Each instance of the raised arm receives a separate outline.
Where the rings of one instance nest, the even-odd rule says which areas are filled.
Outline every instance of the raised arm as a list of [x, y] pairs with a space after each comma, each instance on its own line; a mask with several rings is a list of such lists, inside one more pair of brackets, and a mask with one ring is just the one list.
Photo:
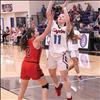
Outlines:
[[44, 32], [39, 36], [38, 37], [39, 41], [43, 41], [50, 31], [51, 31], [52, 19], [48, 20], [48, 23], [46, 28]]
[[55, 1], [49, 1], [48, 7], [46, 12], [47, 16], [48, 23], [46, 28], [42, 35], [40, 36], [41, 40], [45, 40], [44, 39], [46, 36], [51, 30], [52, 23], [53, 19], [52, 8], [54, 4]]
[[67, 29], [68, 32], [70, 33], [72, 26], [71, 24], [69, 15], [67, 11], [66, 6], [68, 3], [68, 1], [65, 1], [63, 5], [62, 6], [62, 7], [65, 17]]
[[54, 0], [53, 1], [49, 1], [49, 2], [46, 12], [47, 18], [49, 21], [49, 16], [52, 16], [52, 8], [55, 2]]
[[51, 30], [52, 20], [54, 18], [50, 17], [48, 21], [47, 27], [46, 28], [44, 32], [39, 36], [37, 36], [33, 42], [33, 44], [35, 48], [39, 48], [41, 43], [45, 38]]

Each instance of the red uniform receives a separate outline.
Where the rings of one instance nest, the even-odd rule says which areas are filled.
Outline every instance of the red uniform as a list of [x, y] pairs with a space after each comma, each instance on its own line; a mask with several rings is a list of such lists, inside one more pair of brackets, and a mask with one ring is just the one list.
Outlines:
[[26, 55], [22, 63], [21, 75], [21, 79], [29, 80], [31, 77], [33, 80], [37, 80], [41, 78], [41, 76], [43, 76], [44, 75], [41, 69], [39, 64], [40, 60], [41, 53], [42, 49], [41, 48], [39, 49], [34, 48], [33, 43], [32, 42], [34, 38], [32, 38], [28, 40], [28, 47], [26, 49]]

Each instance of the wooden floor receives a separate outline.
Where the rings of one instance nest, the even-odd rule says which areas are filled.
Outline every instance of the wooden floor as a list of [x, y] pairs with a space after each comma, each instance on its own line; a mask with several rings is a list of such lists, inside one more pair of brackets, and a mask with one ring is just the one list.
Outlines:
[[[69, 73], [70, 79], [72, 84], [72, 88], [73, 100], [100, 100], [100, 64], [100, 56], [90, 55], [84, 53], [83, 55], [82, 52], [79, 56], [79, 61], [80, 71], [83, 77], [83, 79], [81, 83], [78, 83], [75, 76], [76, 74], [74, 70], [71, 70]], [[24, 52], [21, 52], [20, 48], [18, 46], [6, 45], [1, 44], [1, 100], [17, 100], [18, 91], [19, 91], [20, 82], [19, 75], [20, 77], [21, 63], [24, 56]], [[46, 64], [46, 50], [43, 50], [41, 60], [41, 67], [48, 80], [50, 84], [50, 90], [49, 97], [50, 99], [48, 100], [65, 100], [65, 95], [63, 91], [62, 91], [63, 93], [61, 97], [57, 98], [54, 94], [54, 88], [51, 80], [49, 76], [48, 70]], [[41, 92], [40, 89], [39, 85], [35, 82], [30, 81], [30, 82], [29, 86], [25, 95], [25, 98], [28, 100], [33, 100], [33, 94], [34, 94], [33, 90], [37, 91], [38, 92], [36, 93]], [[35, 94], [34, 96], [34, 100], [41, 100], [39, 96]], [[59, 77], [59, 73], [58, 71], [58, 75]]]

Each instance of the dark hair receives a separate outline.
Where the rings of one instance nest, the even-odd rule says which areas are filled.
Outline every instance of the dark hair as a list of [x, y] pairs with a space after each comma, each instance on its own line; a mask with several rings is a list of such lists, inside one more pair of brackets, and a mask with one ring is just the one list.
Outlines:
[[68, 34], [68, 39], [71, 39], [72, 40], [74, 35], [74, 31], [73, 26], [69, 35]]
[[21, 50], [25, 50], [27, 48], [28, 44], [28, 41], [31, 37], [32, 39], [32, 32], [34, 35], [35, 31], [35, 30], [31, 28], [28, 28], [25, 33], [21, 36], [20, 44], [21, 48]]
[[52, 10], [54, 13], [54, 20], [57, 20], [58, 16], [62, 13], [63, 13], [62, 8], [61, 6], [54, 6], [53, 5]]

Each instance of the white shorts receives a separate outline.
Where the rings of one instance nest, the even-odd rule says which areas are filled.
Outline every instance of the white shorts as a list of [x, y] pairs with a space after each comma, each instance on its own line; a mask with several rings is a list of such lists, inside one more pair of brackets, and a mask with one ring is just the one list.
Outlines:
[[[56, 57], [52, 56], [50, 53], [48, 55], [47, 65], [49, 69], [54, 69], [57, 68], [59, 71], [63, 71], [68, 69], [68, 59], [67, 59], [68, 57], [67, 57], [68, 55], [66, 56], [66, 53], [63, 54], [63, 55], [58, 55], [58, 56], [56, 56]], [[68, 54], [68, 53], [67, 54]]]
[[79, 51], [77, 50], [72, 50], [74, 51], [69, 51], [71, 58], [75, 57], [78, 58], [79, 56]]

